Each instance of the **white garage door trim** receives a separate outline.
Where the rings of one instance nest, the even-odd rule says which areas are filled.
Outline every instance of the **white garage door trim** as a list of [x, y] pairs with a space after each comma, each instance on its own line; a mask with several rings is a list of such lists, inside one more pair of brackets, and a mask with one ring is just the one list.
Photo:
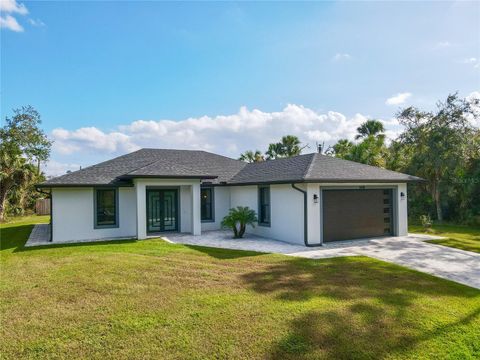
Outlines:
[[398, 210], [398, 185], [367, 185], [363, 186], [361, 185], [356, 185], [354, 186], [320, 186], [319, 190], [320, 216], [319, 222], [320, 226], [320, 236], [321, 244], [324, 245], [324, 239], [323, 228], [324, 230], [323, 217], [324, 212], [323, 205], [324, 207], [323, 198], [323, 191], [334, 190], [355, 190], [378, 189], [392, 189], [392, 205], [393, 227], [393, 236], [398, 236], [399, 231]]

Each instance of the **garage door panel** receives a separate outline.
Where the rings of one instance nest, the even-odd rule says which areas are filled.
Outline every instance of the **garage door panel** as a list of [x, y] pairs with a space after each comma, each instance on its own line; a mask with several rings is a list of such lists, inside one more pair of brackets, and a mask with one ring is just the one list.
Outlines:
[[387, 235], [391, 233], [391, 190], [375, 189], [369, 189], [365, 190], [327, 190], [323, 191], [323, 232], [324, 242]]

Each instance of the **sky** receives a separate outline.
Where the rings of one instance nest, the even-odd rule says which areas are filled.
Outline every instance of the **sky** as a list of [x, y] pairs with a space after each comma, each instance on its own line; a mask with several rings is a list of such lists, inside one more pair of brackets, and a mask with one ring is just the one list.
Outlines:
[[265, 150], [268, 144], [287, 134], [297, 135], [307, 147], [306, 152], [315, 151], [316, 142], [332, 145], [340, 138], [354, 139], [356, 128], [368, 118], [381, 119], [386, 125], [388, 138], [394, 139], [402, 130], [394, 116], [402, 107], [415, 106], [427, 110], [434, 109], [436, 102], [457, 91], [463, 97], [480, 96], [480, 2], [224, 2], [30, 1], [0, 0], [0, 114], [2, 121], [17, 107], [33, 105], [42, 114], [42, 127], [54, 143], [50, 160], [45, 169], [48, 175], [57, 175], [106, 160], [143, 147], [201, 149], [237, 158], [241, 152], [250, 149]]

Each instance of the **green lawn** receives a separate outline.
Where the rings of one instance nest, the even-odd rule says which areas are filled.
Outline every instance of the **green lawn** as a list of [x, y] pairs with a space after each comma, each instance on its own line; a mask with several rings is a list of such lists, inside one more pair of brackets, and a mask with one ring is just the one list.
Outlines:
[[475, 252], [480, 253], [480, 227], [452, 225], [434, 225], [429, 231], [425, 231], [422, 226], [416, 225], [411, 225], [409, 228], [409, 232], [416, 233], [425, 233], [445, 237], [445, 239], [430, 240], [428, 242]]
[[366, 257], [349, 257], [320, 260], [301, 259], [292, 257], [169, 244], [160, 240], [114, 242], [24, 249], [23, 245], [35, 219], [31, 218], [1, 226], [0, 332], [0, 352], [4, 359], [34, 358], [161, 359], [189, 358], [266, 359], [470, 359], [480, 358], [480, 291], [475, 289]]

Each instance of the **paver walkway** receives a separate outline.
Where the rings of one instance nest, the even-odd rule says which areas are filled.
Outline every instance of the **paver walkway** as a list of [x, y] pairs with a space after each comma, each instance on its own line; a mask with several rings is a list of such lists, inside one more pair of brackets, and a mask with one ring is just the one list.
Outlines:
[[480, 254], [423, 242], [434, 237], [426, 235], [412, 234], [402, 237], [388, 237], [336, 242], [327, 244], [321, 247], [309, 248], [302, 245], [295, 245], [271, 239], [248, 235], [243, 239], [232, 239], [229, 231], [208, 231], [199, 236], [195, 236], [187, 234], [169, 234], [167, 240], [177, 243], [242, 250], [246, 250], [270, 253], [277, 253], [294, 256], [316, 259], [343, 256], [354, 256], [363, 255], [394, 263], [480, 289]]

